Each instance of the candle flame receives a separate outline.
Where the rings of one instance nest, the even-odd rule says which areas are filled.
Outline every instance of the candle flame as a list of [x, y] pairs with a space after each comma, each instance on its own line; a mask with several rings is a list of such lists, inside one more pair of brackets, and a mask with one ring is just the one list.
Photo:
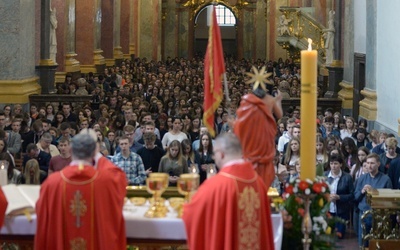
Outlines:
[[210, 173], [214, 173], [214, 169], [212, 167], [210, 170]]
[[312, 49], [312, 39], [310, 38], [308, 38], [308, 51], [311, 51]]

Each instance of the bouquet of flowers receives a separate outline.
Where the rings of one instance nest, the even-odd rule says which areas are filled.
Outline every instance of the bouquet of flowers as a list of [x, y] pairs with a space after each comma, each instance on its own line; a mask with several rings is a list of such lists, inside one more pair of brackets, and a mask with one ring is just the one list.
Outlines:
[[287, 183], [284, 192], [282, 202], [280, 206], [285, 212], [284, 213], [291, 222], [285, 226], [284, 232], [283, 249], [302, 249], [303, 244], [302, 240], [304, 236], [301, 229], [303, 218], [306, 212], [305, 201], [306, 197], [309, 197], [310, 201], [309, 212], [312, 222], [312, 231], [310, 235], [312, 249], [331, 249], [335, 247], [336, 238], [334, 232], [336, 218], [332, 218], [329, 213], [329, 208], [330, 204], [329, 199], [329, 186], [322, 177], [314, 181], [297, 179], [293, 182]]

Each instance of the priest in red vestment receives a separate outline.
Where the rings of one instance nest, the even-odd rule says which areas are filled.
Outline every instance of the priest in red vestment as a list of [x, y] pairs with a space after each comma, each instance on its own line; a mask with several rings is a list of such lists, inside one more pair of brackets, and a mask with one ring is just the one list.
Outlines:
[[1, 187], [0, 186], [0, 228], [2, 227], [4, 220], [6, 209], [8, 205], [8, 203], [4, 194], [2, 191]]
[[269, 188], [275, 176], [275, 170], [273, 165], [273, 161], [276, 152], [275, 145], [275, 139], [277, 128], [275, 118], [281, 118], [283, 114], [281, 105], [282, 95], [278, 90], [275, 97], [268, 93], [267, 88], [264, 83], [268, 82], [267, 78], [269, 74], [264, 74], [265, 67], [259, 72], [253, 68], [254, 74], [248, 74], [253, 77], [248, 83], [254, 83], [254, 92], [243, 96], [237, 112], [237, 118], [234, 124], [234, 132], [238, 137], [243, 147], [243, 153], [244, 159], [251, 161], [255, 169]]
[[247, 162], [242, 159], [242, 151], [240, 143], [237, 137], [234, 134], [228, 133], [219, 136], [215, 141], [214, 152], [215, 163], [221, 168], [219, 173], [215, 176], [205, 181], [193, 197], [190, 203], [184, 206], [183, 215], [183, 219], [186, 227], [188, 247], [192, 250], [237, 250], [241, 249], [262, 250], [267, 250], [274, 249], [274, 241], [270, 213], [270, 206], [267, 195], [267, 189], [262, 180], [254, 170], [251, 162]]
[[62, 170], [51, 175], [42, 185], [39, 199], [36, 205], [37, 221], [37, 227], [35, 239], [35, 249], [97, 249], [101, 250], [118, 249], [126, 249], [126, 241], [125, 224], [122, 212], [127, 183], [125, 175], [122, 170], [116, 168], [94, 169], [93, 160], [96, 150], [96, 142], [87, 134], [78, 134], [72, 140], [71, 147], [73, 160], [70, 165]]

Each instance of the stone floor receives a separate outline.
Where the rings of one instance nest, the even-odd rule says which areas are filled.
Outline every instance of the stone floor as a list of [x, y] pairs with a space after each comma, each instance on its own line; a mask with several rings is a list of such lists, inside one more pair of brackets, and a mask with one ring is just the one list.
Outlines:
[[357, 237], [353, 229], [348, 229], [346, 233], [345, 238], [341, 240], [338, 240], [337, 244], [339, 249], [354, 250], [359, 249]]

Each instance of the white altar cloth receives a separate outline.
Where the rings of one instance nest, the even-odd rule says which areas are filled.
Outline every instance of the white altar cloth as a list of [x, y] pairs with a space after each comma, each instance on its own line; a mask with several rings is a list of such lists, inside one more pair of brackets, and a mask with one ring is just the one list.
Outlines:
[[[169, 207], [170, 211], [165, 218], [152, 218], [154, 219], [143, 217], [149, 207], [148, 205], [142, 206], [135, 206], [127, 204], [124, 208], [123, 212], [125, 220], [127, 238], [142, 239], [176, 240], [186, 240], [186, 235], [184, 223], [181, 219], [176, 217], [177, 213], [173, 209]], [[36, 214], [33, 214], [30, 223], [25, 215], [13, 217], [7, 217], [3, 226], [0, 231], [0, 235], [34, 235], [36, 231]], [[274, 239], [275, 249], [277, 250], [281, 249], [283, 232], [283, 222], [281, 214], [271, 214], [273, 225]]]

